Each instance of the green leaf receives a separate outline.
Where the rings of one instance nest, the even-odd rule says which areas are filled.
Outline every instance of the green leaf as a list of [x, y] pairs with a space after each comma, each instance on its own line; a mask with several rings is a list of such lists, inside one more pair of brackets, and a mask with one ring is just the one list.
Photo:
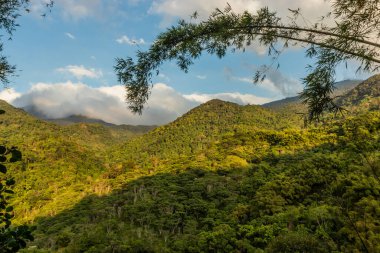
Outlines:
[[6, 209], [6, 212], [11, 212], [15, 209], [11, 206], [8, 206]]
[[7, 158], [3, 155], [0, 155], [0, 162], [6, 162]]
[[14, 194], [14, 191], [8, 189], [3, 192], [10, 194]]
[[19, 150], [15, 149], [13, 149], [11, 150], [12, 156], [10, 159], [10, 162], [13, 162], [11, 163], [19, 161], [22, 159], [22, 154]]
[[15, 184], [15, 180], [12, 178], [8, 179], [7, 178], [6, 184], [7, 186], [11, 186]]
[[7, 172], [7, 168], [2, 164], [0, 164], [0, 172], [5, 174]]

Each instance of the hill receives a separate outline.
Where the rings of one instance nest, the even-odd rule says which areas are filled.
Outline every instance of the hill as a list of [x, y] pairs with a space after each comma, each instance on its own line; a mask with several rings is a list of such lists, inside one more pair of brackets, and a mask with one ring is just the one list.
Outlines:
[[372, 77], [361, 83], [337, 99], [336, 103], [341, 106], [354, 109], [359, 110], [361, 109], [366, 110], [378, 110], [380, 107], [380, 99], [379, 101], [380, 93], [380, 75], [376, 75]]
[[111, 145], [124, 142], [143, 133], [132, 128], [126, 127], [109, 128], [99, 124], [88, 124], [82, 123], [69, 126], [61, 126], [41, 120], [27, 114], [24, 110], [15, 108], [4, 101], [0, 101], [0, 108], [6, 112], [0, 116], [0, 143], [9, 146], [17, 146], [23, 155], [22, 161], [16, 164], [10, 165], [10, 173], [18, 183], [15, 190], [17, 195], [14, 203], [20, 220], [17, 222], [30, 221], [41, 215], [51, 215], [72, 205], [88, 193], [93, 193], [92, 182], [106, 170], [108, 162], [105, 158]]
[[[338, 119], [303, 128], [300, 117], [289, 110], [278, 111], [258, 106], [243, 106], [218, 100], [212, 100], [190, 111], [175, 121], [136, 138], [124, 140], [119, 136], [114, 138], [103, 131], [106, 127], [96, 124], [76, 124], [67, 128], [33, 118], [21, 110], [3, 105], [8, 114], [0, 125], [1, 136], [21, 146], [25, 159], [10, 170], [17, 182], [14, 204], [18, 224], [28, 222], [36, 225], [35, 240], [24, 252], [361, 252], [379, 252], [379, 244], [380, 170], [380, 111], [375, 108], [371, 111], [363, 109], [347, 114], [345, 119]], [[364, 101], [358, 103], [358, 108], [364, 106], [365, 95]]]

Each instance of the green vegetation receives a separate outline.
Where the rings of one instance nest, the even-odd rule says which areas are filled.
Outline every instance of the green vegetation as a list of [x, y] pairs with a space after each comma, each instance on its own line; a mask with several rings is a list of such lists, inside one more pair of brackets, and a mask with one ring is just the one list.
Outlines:
[[[5, 253], [9, 253], [16, 252], [22, 248], [25, 248], [27, 241], [33, 241], [34, 239], [28, 226], [24, 225], [15, 227], [12, 227], [12, 219], [14, 218], [13, 209], [9, 202], [11, 198], [14, 193], [12, 189], [15, 183], [14, 178], [6, 176], [7, 170], [6, 164], [13, 163], [21, 160], [21, 152], [14, 147], [10, 148], [0, 145], [0, 150], [0, 220], [0, 251]], [[0, 114], [6, 113], [1, 109]]]
[[144, 129], [137, 129], [127, 130], [128, 126], [116, 128], [111, 128], [96, 124], [77, 124], [63, 127], [36, 119], [30, 116], [22, 110], [14, 108], [0, 100], [0, 107], [7, 112], [1, 116], [0, 133], [0, 143], [9, 146], [17, 146], [23, 154], [22, 160], [9, 165], [9, 171], [16, 180], [14, 206], [16, 206], [16, 224], [31, 222], [36, 217], [40, 216], [53, 215], [71, 206], [88, 194], [110, 191], [107, 186], [97, 185], [97, 180], [100, 176], [110, 165], [106, 157], [112, 148], [111, 144], [115, 144], [126, 141], [134, 136], [142, 134]]
[[323, 118], [320, 124], [304, 127], [302, 118], [293, 112], [306, 108], [295, 100], [268, 109], [258, 106], [242, 106], [218, 100], [212, 100], [192, 110], [175, 121], [138, 137], [132, 133], [95, 124], [79, 124], [60, 126], [35, 119], [21, 110], [13, 108], [5, 103], [0, 104], [7, 112], [0, 123], [1, 142], [15, 144], [23, 154], [22, 160], [8, 165], [8, 174], [15, 179], [14, 194], [11, 204], [14, 208], [13, 224], [17, 225], [32, 224], [37, 227], [33, 233], [34, 239], [23, 252], [379, 252], [380, 248], [380, 112], [376, 106], [378, 99], [379, 76], [374, 76], [340, 98], [341, 103], [352, 111], [340, 119]]

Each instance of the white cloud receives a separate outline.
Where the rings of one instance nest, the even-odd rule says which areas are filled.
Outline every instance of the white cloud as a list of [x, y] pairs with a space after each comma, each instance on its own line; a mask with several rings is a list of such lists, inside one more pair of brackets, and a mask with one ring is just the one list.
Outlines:
[[76, 37], [72, 34], [68, 32], [64, 34], [66, 35], [66, 36], [71, 39], [74, 40]]
[[12, 88], [7, 88], [1, 91], [0, 92], [0, 98], [1, 100], [5, 100], [6, 102], [11, 103], [17, 98], [21, 96], [21, 94], [17, 92]]
[[[78, 20], [89, 17], [99, 16], [102, 11], [103, 5], [102, 0], [54, 0], [54, 9], [58, 9], [61, 13], [64, 18], [72, 20]], [[46, 4], [50, 2], [50, 0], [31, 0], [30, 8], [31, 12], [39, 15], [42, 13], [46, 13], [47, 9], [46, 8]]]
[[76, 20], [84, 18], [98, 15], [102, 7], [102, 1], [100, 0], [55, 0], [55, 2], [56, 6], [61, 8], [62, 9], [62, 13], [65, 18], [72, 19]]
[[167, 82], [171, 81], [170, 80], [170, 78], [166, 75], [162, 73], [159, 73], [158, 76], [159, 78]]
[[203, 80], [204, 80], [208, 77], [205, 75], [197, 75], [196, 78]]
[[137, 45], [143, 45], [147, 43], [142, 38], [138, 39], [132, 39], [125, 35], [121, 36], [120, 38], [116, 39], [116, 42], [120, 44]]
[[[299, 19], [299, 24], [311, 26], [324, 15], [331, 11], [331, 1], [321, 0], [248, 0], [235, 0], [233, 1], [217, 0], [154, 0], [148, 12], [151, 14], [156, 14], [162, 16], [161, 27], [167, 27], [179, 18], [187, 19], [196, 11], [198, 14], [198, 20], [204, 20], [208, 18], [213, 11], [217, 8], [222, 10], [227, 6], [227, 2], [231, 5], [233, 12], [240, 13], [247, 11], [254, 13], [261, 8], [265, 7], [269, 7], [269, 10], [276, 11], [279, 16], [286, 20], [291, 16], [289, 9], [295, 9], [300, 8], [303, 15]], [[259, 41], [254, 41], [247, 49], [255, 52], [260, 55], [264, 55], [267, 54], [267, 47], [260, 45]]]
[[60, 118], [72, 115], [84, 115], [89, 117], [101, 119], [107, 122], [118, 124], [131, 124], [135, 125], [142, 124], [150, 125], [157, 124], [165, 124], [175, 119], [201, 103], [205, 102], [211, 99], [216, 98], [244, 104], [253, 104], [269, 102], [269, 99], [257, 97], [249, 94], [231, 93], [209, 94], [190, 94], [184, 95], [163, 83], [158, 83], [153, 86], [150, 98], [142, 115], [137, 115], [130, 112], [125, 101], [125, 91], [124, 87], [120, 85], [109, 87], [94, 88], [80, 82], [75, 82], [68, 81], [63, 83], [37, 83], [33, 85], [29, 91], [23, 94], [18, 94], [14, 99], [10, 100], [12, 104], [18, 107], [31, 108], [36, 112], [48, 118]]
[[64, 67], [56, 69], [56, 71], [63, 73], [67, 73], [72, 75], [78, 79], [82, 79], [84, 77], [88, 78], [97, 79], [101, 78], [103, 75], [102, 71], [101, 70], [97, 70], [93, 68], [87, 68], [82, 65], [78, 66], [79, 65], [69, 65]]
[[255, 12], [260, 8], [267, 6], [272, 10], [277, 11], [281, 17], [286, 17], [289, 13], [288, 9], [294, 9], [301, 8], [305, 17], [308, 19], [314, 19], [326, 14], [330, 9], [330, 2], [323, 0], [308, 0], [310, 1], [298, 0], [236, 0], [232, 1], [216, 0], [155, 0], [152, 4], [149, 11], [151, 13], [163, 15], [165, 20], [171, 20], [174, 18], [189, 18], [196, 10], [202, 19], [206, 18], [216, 9], [214, 8], [224, 9], [228, 2], [231, 6], [234, 12], [240, 13], [246, 10], [251, 12]]

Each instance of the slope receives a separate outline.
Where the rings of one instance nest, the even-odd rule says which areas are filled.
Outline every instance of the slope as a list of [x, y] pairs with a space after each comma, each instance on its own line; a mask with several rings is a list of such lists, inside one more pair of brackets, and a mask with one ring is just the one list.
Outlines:
[[[229, 252], [236, 250], [243, 252], [276, 252], [287, 247], [290, 252], [360, 252], [364, 251], [375, 252], [379, 250], [379, 214], [380, 198], [379, 165], [380, 111], [373, 110], [321, 125], [302, 129], [298, 115], [290, 114], [285, 118], [283, 114], [258, 106], [242, 106], [218, 100], [213, 100], [192, 110], [174, 122], [158, 128], [147, 134], [122, 144], [103, 149], [101, 145], [94, 149], [89, 145], [84, 145], [74, 136], [66, 142], [73, 143], [72, 149], [57, 154], [57, 150], [47, 150], [55, 156], [42, 159], [39, 167], [26, 167], [25, 173], [14, 169], [13, 173], [22, 184], [15, 190], [23, 192], [15, 199], [16, 211], [20, 221], [34, 220], [37, 227], [35, 234], [37, 239], [26, 252]], [[48, 133], [49, 123], [37, 123]], [[56, 142], [53, 147], [67, 144]], [[16, 126], [10, 119], [7, 124]], [[30, 193], [26, 198], [23, 189]], [[21, 135], [29, 138], [28, 133]]]
[[0, 143], [10, 146], [17, 146], [23, 155], [23, 161], [10, 165], [9, 175], [15, 177], [17, 184], [15, 190], [17, 194], [15, 199], [16, 213], [20, 218], [17, 222], [30, 221], [39, 216], [51, 215], [72, 205], [88, 194], [105, 190], [96, 187], [96, 180], [108, 166], [106, 156], [111, 144], [123, 142], [137, 135], [136, 133], [123, 128], [113, 129], [97, 124], [80, 124], [63, 127], [34, 118], [21, 109], [15, 108], [0, 100], [0, 108], [6, 112], [0, 116]]
[[[105, 196], [91, 195], [84, 198], [72, 208], [53, 216], [38, 219], [37, 238], [29, 252], [33, 252], [37, 249], [55, 252], [353, 252], [378, 252], [380, 248], [379, 232], [380, 183], [379, 179], [380, 171], [380, 112], [376, 110], [342, 120], [332, 121], [324, 125], [302, 129], [296, 127], [281, 129], [281, 120], [277, 118], [280, 127], [258, 123], [258, 127], [250, 124], [255, 116], [249, 116], [247, 122], [243, 121], [245, 108], [219, 101], [213, 101], [197, 108], [168, 126], [160, 128], [140, 138], [140, 147], [135, 143], [118, 158], [126, 160], [138, 156], [148, 148], [147, 154], [167, 158], [164, 162], [154, 159], [137, 161], [125, 170], [103, 179], [115, 189]], [[169, 152], [164, 149], [190, 141], [186, 136], [199, 133], [204, 129], [208, 132], [203, 139], [214, 138], [207, 143], [207, 148], [197, 147], [188, 151], [182, 151], [178, 145]], [[264, 109], [258, 109], [263, 115], [276, 117], [274, 113]], [[149, 141], [148, 137], [160, 138], [161, 143], [142, 143]], [[179, 129], [176, 133], [184, 133], [175, 139], [169, 131], [174, 129]], [[211, 116], [216, 118], [211, 128], [207, 127]], [[191, 125], [201, 130], [188, 130]], [[272, 123], [272, 117], [268, 117], [268, 124]], [[229, 107], [233, 113], [224, 112]], [[248, 108], [257, 114], [257, 109]]]
[[234, 103], [214, 99], [195, 108], [173, 122], [165, 126], [159, 127], [147, 134], [121, 146], [115, 154], [114, 157], [128, 157], [132, 160], [149, 164], [152, 159], [157, 162], [156, 160], [179, 159], [183, 156], [188, 156], [196, 154], [209, 149], [222, 135], [233, 131], [238, 128], [274, 129], [293, 128], [299, 128], [300, 122], [300, 118], [296, 115], [286, 118], [281, 118], [273, 111], [254, 105], [241, 106]]

